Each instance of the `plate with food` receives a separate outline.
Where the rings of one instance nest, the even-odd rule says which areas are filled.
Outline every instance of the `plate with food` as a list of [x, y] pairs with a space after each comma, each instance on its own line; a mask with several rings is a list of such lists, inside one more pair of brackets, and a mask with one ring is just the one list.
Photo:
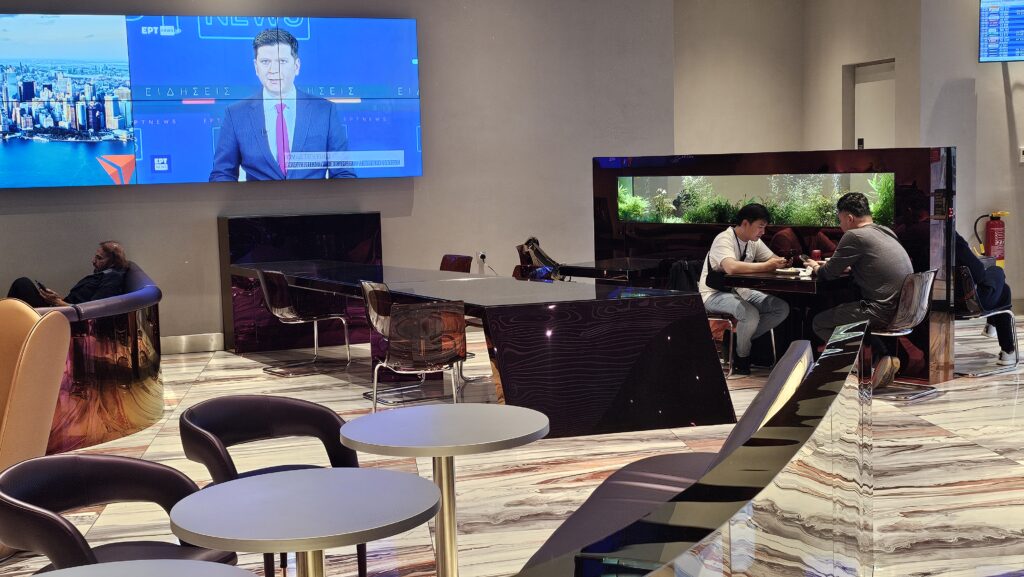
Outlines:
[[790, 275], [799, 275], [805, 269], [801, 268], [792, 267], [782, 268], [774, 270], [777, 274]]

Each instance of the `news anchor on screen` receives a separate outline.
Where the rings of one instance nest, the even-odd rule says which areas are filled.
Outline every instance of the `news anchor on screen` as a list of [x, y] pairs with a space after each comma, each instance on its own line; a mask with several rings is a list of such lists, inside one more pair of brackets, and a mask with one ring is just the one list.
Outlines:
[[357, 175], [351, 170], [341, 166], [335, 153], [347, 150], [347, 140], [338, 108], [332, 102], [304, 93], [298, 96], [294, 82], [300, 71], [298, 40], [286, 30], [268, 29], [259, 33], [253, 41], [255, 71], [263, 87], [262, 93], [231, 105], [226, 110], [215, 151], [209, 181], [239, 181], [239, 167], [245, 170], [247, 180], [353, 178]]

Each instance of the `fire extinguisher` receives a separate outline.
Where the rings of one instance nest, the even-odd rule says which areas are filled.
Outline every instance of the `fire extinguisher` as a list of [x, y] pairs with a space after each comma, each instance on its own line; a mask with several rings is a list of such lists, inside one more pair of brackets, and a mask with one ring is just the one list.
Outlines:
[[[984, 255], [995, 258], [997, 266], [1003, 267], [1005, 260], [1005, 222], [1001, 219], [1009, 215], [1009, 211], [996, 211], [989, 214], [982, 215], [974, 222], [975, 235], [981, 245], [982, 250]], [[985, 228], [985, 238], [983, 242], [977, 230], [977, 223], [985, 218], [988, 218]]]

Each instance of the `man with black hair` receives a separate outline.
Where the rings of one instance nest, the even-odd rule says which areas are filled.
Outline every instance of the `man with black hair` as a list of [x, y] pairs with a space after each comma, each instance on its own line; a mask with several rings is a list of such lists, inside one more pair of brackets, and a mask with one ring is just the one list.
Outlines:
[[[857, 192], [849, 192], [837, 201], [836, 209], [843, 235], [831, 259], [823, 265], [814, 261], [807, 262], [822, 279], [835, 279], [849, 269], [861, 295], [861, 300], [842, 304], [822, 312], [813, 318], [812, 327], [815, 334], [826, 343], [837, 326], [867, 320], [871, 329], [881, 329], [889, 325], [896, 312], [905, 278], [914, 271], [911, 259], [893, 231], [873, 222], [871, 210], [866, 196]], [[898, 358], [890, 355], [882, 339], [874, 338], [871, 345], [883, 354], [872, 374], [872, 386], [876, 388], [890, 386], [900, 367]]]
[[301, 70], [298, 39], [284, 29], [262, 30], [253, 40], [253, 66], [262, 86], [261, 93], [230, 105], [226, 110], [216, 146], [209, 182], [238, 181], [243, 168], [247, 180], [264, 180], [346, 178], [356, 178], [355, 172], [341, 166], [340, 152], [348, 150], [346, 131], [339, 108], [330, 101], [309, 94], [296, 88], [295, 81]]
[[725, 274], [768, 272], [789, 266], [790, 260], [775, 255], [761, 240], [771, 216], [762, 204], [753, 203], [742, 206], [735, 218], [735, 225], [716, 236], [705, 260], [698, 286], [707, 312], [732, 315], [737, 321], [733, 374], [750, 375], [750, 361], [751, 341], [779, 325], [789, 315], [789, 305], [784, 300], [756, 290], [727, 288], [721, 283]]

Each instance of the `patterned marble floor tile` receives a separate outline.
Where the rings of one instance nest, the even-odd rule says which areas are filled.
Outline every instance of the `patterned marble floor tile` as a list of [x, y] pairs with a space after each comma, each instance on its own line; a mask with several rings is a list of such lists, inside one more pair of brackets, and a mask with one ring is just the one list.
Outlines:
[[[918, 404], [874, 402], [875, 513], [878, 548], [875, 576], [961, 576], [1020, 575], [1024, 566], [1024, 425], [1024, 366], [1017, 372], [979, 379], [958, 379], [942, 385], [943, 395]], [[731, 424], [564, 439], [544, 439], [519, 449], [456, 458], [461, 573], [466, 577], [513, 575], [561, 522], [614, 470], [637, 459], [667, 452], [717, 450], [731, 429]], [[370, 403], [361, 396], [371, 385], [368, 345], [353, 345], [353, 364], [340, 373], [283, 378], [262, 371], [266, 363], [311, 356], [311, 349], [241, 356], [223, 352], [164, 356], [163, 363], [167, 410], [162, 421], [140, 433], [83, 451], [121, 454], [158, 461], [181, 470], [203, 486], [210, 478], [205, 468], [184, 458], [178, 436], [178, 418], [184, 409], [204, 400], [230, 394], [272, 394], [304, 398], [328, 406], [349, 420], [370, 412]], [[78, 511], [67, 515], [95, 544], [139, 537], [172, 540], [165, 512], [147, 504], [118, 504]], [[433, 522], [397, 537], [369, 544], [371, 575], [434, 576]], [[230, 451], [242, 471], [291, 461], [326, 464], [326, 454], [315, 440], [289, 438], [237, 446]], [[466, 375], [485, 377], [466, 386], [464, 400], [493, 403], [493, 384], [482, 332], [474, 329], [467, 336], [469, 350], [477, 353], [464, 367]], [[981, 322], [957, 324], [958, 358], [992, 359], [999, 346], [980, 334]], [[406, 471], [432, 478], [432, 460], [360, 454], [360, 465]], [[760, 370], [752, 376], [727, 381], [737, 415], [741, 417], [768, 373]], [[354, 547], [327, 552], [328, 576], [355, 576]], [[43, 557], [20, 555], [0, 565], [0, 576], [28, 575], [47, 563]], [[261, 575], [262, 556], [242, 553], [239, 565]], [[324, 354], [343, 359], [343, 347], [328, 347]], [[294, 575], [294, 557], [290, 559], [289, 575]]]

